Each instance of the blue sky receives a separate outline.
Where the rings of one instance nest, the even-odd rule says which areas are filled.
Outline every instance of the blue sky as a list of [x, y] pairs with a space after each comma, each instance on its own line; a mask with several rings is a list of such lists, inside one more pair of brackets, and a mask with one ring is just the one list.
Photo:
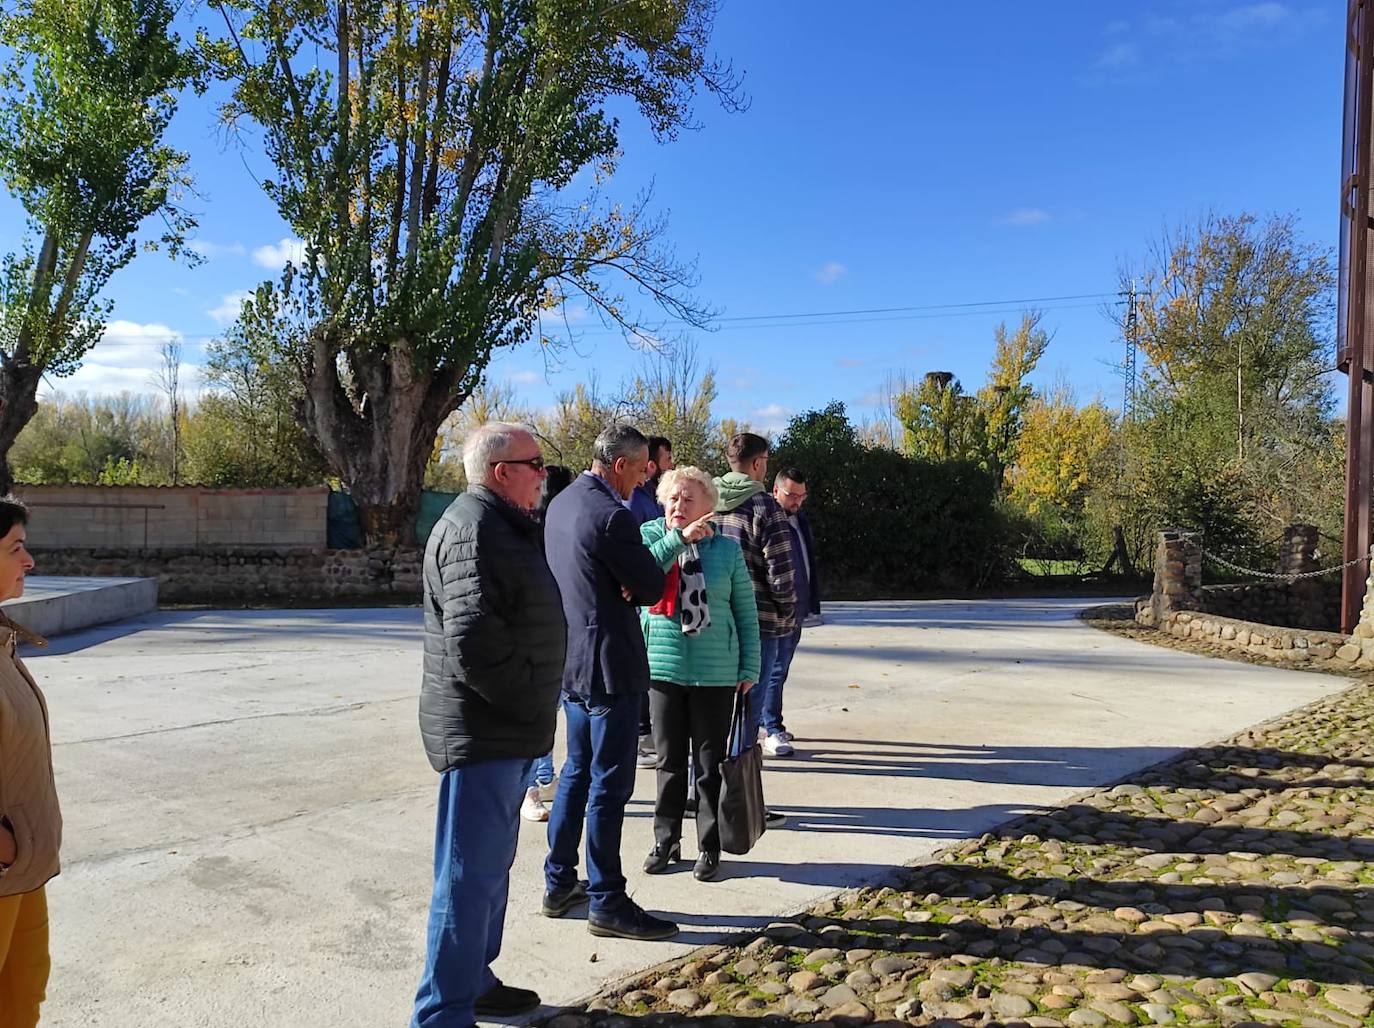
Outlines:
[[[859, 418], [871, 412], [883, 382], [893, 372], [955, 371], [969, 386], [982, 382], [997, 321], [1019, 319], [1022, 299], [1077, 297], [1040, 304], [1054, 337], [1038, 377], [1043, 384], [1063, 371], [1085, 401], [1097, 394], [1119, 404], [1121, 344], [1101, 309], [1118, 287], [1118, 270], [1139, 258], [1164, 227], [1210, 212], [1294, 213], [1307, 240], [1333, 246], [1337, 233], [1344, 5], [1339, 2], [1168, 0], [1132, 5], [1083, 2], [978, 5], [880, 0], [837, 7], [808, 0], [723, 0], [713, 48], [744, 73], [750, 109], [731, 115], [702, 100], [699, 129], [663, 147], [627, 119], [614, 193], [628, 198], [651, 183], [679, 256], [698, 261], [699, 297], [725, 318], [717, 331], [692, 333], [701, 359], [718, 371], [718, 413], [776, 430], [794, 413], [839, 399]], [[225, 145], [211, 99], [190, 97], [177, 118], [173, 142], [191, 153], [205, 264], [189, 270], [156, 255], [141, 258], [113, 281], [116, 322], [76, 376], [54, 384], [65, 392], [148, 390], [160, 340], [179, 335], [192, 364], [237, 308], [233, 297], [275, 273], [295, 244], [256, 182], [269, 173], [265, 158]], [[550, 369], [536, 345], [505, 352], [490, 368], [491, 379], [513, 383], [525, 404], [541, 408], [594, 371], [603, 386], [614, 386], [640, 359], [619, 337], [588, 319], [575, 321], [579, 341]], [[11, 246], [22, 226], [15, 205], [0, 201], [0, 245]], [[753, 317], [963, 304], [986, 306], [757, 320]]]

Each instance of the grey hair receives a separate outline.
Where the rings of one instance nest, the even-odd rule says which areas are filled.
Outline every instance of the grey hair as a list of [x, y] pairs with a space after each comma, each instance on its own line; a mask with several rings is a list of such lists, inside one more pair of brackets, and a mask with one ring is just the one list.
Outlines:
[[655, 496], [661, 505], [666, 504], [666, 499], [678, 484], [684, 482], [693, 482], [702, 493], [713, 510], [719, 502], [719, 490], [713, 479], [706, 471], [694, 466], [683, 466], [667, 472], [661, 477]]
[[480, 426], [465, 438], [463, 449], [463, 463], [468, 485], [490, 485], [494, 471], [493, 463], [511, 455], [516, 437], [522, 434], [531, 434], [528, 428], [519, 424], [503, 422], [489, 422]]
[[593, 460], [607, 469], [612, 467], [617, 459], [624, 458], [629, 459], [642, 449], [647, 449], [648, 440], [639, 430], [628, 424], [615, 424], [602, 431], [595, 440], [593, 451]]

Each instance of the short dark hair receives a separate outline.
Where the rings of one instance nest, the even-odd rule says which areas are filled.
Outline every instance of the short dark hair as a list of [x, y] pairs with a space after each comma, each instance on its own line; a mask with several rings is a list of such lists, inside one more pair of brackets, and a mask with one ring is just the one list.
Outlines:
[[666, 437], [659, 435], [653, 435], [648, 438], [648, 444], [650, 459], [657, 462], [662, 451], [665, 449], [671, 452], [673, 449], [672, 441]]
[[593, 451], [593, 460], [609, 469], [617, 459], [628, 458], [637, 451], [648, 447], [648, 440], [639, 430], [628, 424], [621, 423], [610, 426], [601, 432], [595, 441]]
[[0, 538], [8, 534], [16, 524], [27, 525], [29, 517], [28, 507], [21, 501], [12, 495], [7, 495], [0, 497]]
[[780, 481], [784, 480], [801, 485], [806, 485], [807, 481], [805, 473], [800, 469], [794, 466], [787, 466], [780, 470], [775, 477], [775, 485]]
[[737, 470], [749, 464], [756, 459], [769, 453], [771, 448], [768, 439], [757, 434], [745, 432], [734, 436], [728, 444], [726, 454], [727, 460], [731, 467]]

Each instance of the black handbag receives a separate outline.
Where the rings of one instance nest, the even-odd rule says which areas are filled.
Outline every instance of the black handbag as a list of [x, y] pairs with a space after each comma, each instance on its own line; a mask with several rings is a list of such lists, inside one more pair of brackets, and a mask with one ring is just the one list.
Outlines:
[[727, 752], [731, 755], [721, 763], [721, 788], [718, 813], [718, 824], [721, 850], [740, 855], [748, 853], [766, 830], [766, 815], [762, 783], [763, 754], [755, 729], [751, 738], [746, 726], [746, 696], [737, 690]]

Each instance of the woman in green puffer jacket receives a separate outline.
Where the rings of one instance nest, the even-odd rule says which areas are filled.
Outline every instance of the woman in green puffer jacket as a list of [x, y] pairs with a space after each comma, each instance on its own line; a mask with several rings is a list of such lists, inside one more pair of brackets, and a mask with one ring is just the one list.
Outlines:
[[682, 467], [663, 474], [657, 495], [666, 515], [641, 526], [643, 540], [669, 576], [662, 600], [641, 614], [650, 668], [653, 736], [657, 757], [657, 793], [655, 809], [655, 846], [643, 865], [647, 873], [662, 873], [680, 858], [680, 838], [688, 791], [688, 758], [693, 762], [698, 800], [696, 819], [699, 854], [693, 873], [702, 882], [717, 877], [720, 858], [718, 804], [721, 785], [720, 764], [725, 758], [736, 692], [747, 693], [759, 676], [760, 641], [754, 588], [739, 544], [715, 533], [710, 522], [718, 494], [712, 478], [696, 467]]

